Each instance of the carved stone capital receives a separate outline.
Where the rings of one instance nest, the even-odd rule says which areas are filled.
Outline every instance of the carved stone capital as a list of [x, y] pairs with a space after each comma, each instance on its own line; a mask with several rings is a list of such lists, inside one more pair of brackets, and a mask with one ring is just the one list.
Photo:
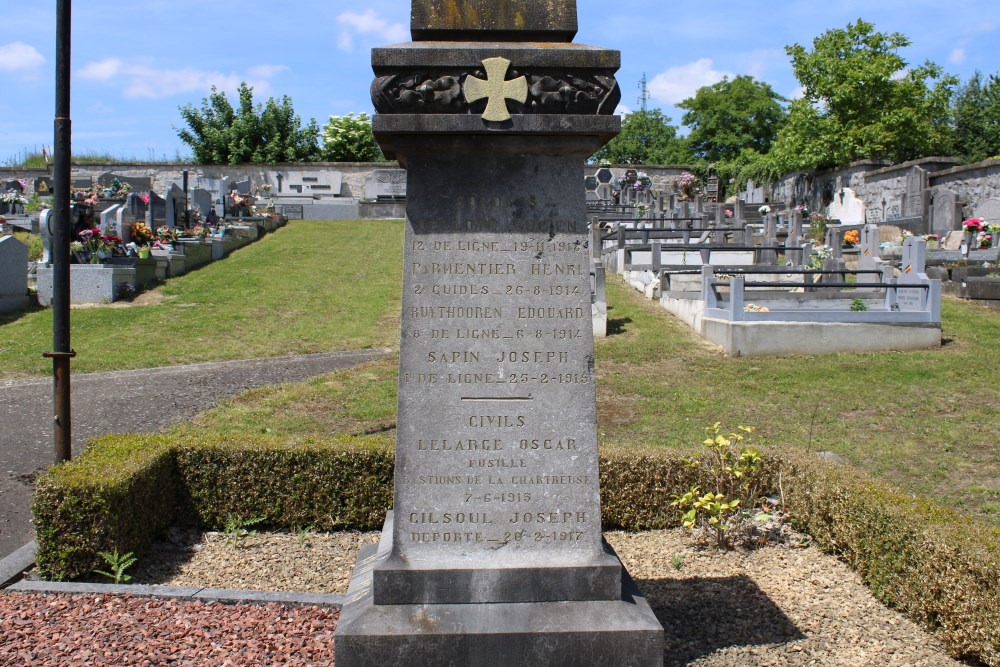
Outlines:
[[[485, 80], [488, 75], [482, 66], [468, 68], [410, 68], [376, 77], [371, 86], [371, 95], [376, 112], [382, 114], [483, 114], [488, 102], [484, 99], [468, 103], [462, 92], [468, 77]], [[507, 79], [527, 78], [528, 94], [525, 103], [507, 99], [508, 110], [513, 114], [613, 115], [622, 95], [612, 71], [584, 71], [572, 69], [520, 69], [512, 67], [507, 74]]]

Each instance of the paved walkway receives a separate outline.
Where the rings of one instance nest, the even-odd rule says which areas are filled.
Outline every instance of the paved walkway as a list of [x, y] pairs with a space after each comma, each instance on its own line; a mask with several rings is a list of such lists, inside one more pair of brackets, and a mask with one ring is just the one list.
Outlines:
[[[298, 381], [386, 356], [391, 352], [382, 349], [290, 356], [113, 372], [73, 375], [72, 382], [73, 456], [81, 452], [89, 438], [109, 433], [154, 432], [213, 407], [222, 399], [234, 396], [252, 388]], [[54, 458], [53, 429], [52, 378], [0, 381], [0, 560], [34, 538], [31, 522], [30, 503], [34, 477], [52, 463]]]

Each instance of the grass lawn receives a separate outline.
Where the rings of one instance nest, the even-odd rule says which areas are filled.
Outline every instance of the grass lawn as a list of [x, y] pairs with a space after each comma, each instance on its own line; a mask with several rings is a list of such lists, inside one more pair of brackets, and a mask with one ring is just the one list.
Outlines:
[[[854, 464], [906, 488], [1000, 523], [1000, 449], [997, 445], [1000, 416], [1000, 313], [948, 297], [942, 303], [944, 347], [932, 351], [753, 358], [728, 358], [706, 344], [685, 325], [613, 278], [609, 285], [609, 337], [596, 343], [599, 432], [602, 446], [641, 444], [689, 450], [699, 447], [706, 426], [720, 420], [731, 429], [740, 424], [756, 426], [757, 438], [771, 444], [838, 453]], [[396, 360], [390, 359], [293, 385], [256, 390], [203, 415], [179, 430], [213, 429], [230, 433], [251, 432], [296, 437], [343, 432], [359, 434], [390, 430], [395, 424]]]
[[[1000, 312], [946, 297], [942, 304], [944, 347], [932, 351], [759, 358], [728, 358], [706, 344], [686, 326], [612, 277], [609, 281], [609, 337], [596, 343], [599, 436], [603, 446], [642, 444], [692, 450], [704, 439], [704, 427], [719, 420], [730, 428], [743, 423], [757, 427], [757, 437], [771, 444], [838, 453], [854, 464], [904, 487], [1000, 523]], [[74, 371], [107, 370], [340, 349], [397, 345], [401, 278], [401, 222], [296, 222], [225, 259], [168, 283], [154, 292], [151, 305], [73, 310]], [[256, 390], [174, 428], [297, 437], [343, 432], [368, 433], [393, 430], [396, 406], [396, 361], [391, 359], [295, 384]], [[52, 367], [40, 355], [51, 346], [51, 313], [38, 311], [0, 322], [0, 378], [47, 375]]]
[[[152, 367], [188, 363], [397, 345], [402, 256], [402, 222], [333, 222], [295, 221], [220, 261], [166, 283], [125, 308], [117, 304], [71, 310], [72, 346], [77, 352], [72, 371], [85, 372]], [[52, 310], [40, 309], [18, 316], [0, 316], [0, 379], [51, 374], [51, 362], [40, 356], [52, 346]]]

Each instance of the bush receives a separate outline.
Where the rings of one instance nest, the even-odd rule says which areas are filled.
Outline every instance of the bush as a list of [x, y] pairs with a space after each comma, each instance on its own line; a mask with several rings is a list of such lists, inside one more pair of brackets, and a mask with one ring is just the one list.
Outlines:
[[[393, 447], [388, 437], [342, 438], [292, 443], [273, 438], [189, 437], [114, 435], [93, 440], [85, 453], [73, 462], [56, 466], [39, 479], [33, 507], [38, 541], [37, 567], [45, 577], [66, 578], [80, 577], [103, 565], [100, 552], [134, 552], [140, 559], [154, 537], [173, 523], [188, 523], [221, 530], [229, 520], [247, 521], [263, 516], [266, 526], [287, 529], [310, 524], [322, 529], [378, 529], [392, 501]], [[795, 527], [809, 534], [819, 547], [843, 557], [882, 601], [901, 610], [939, 636], [957, 657], [978, 659], [993, 667], [1000, 666], [1000, 529], [983, 525], [956, 511], [908, 495], [853, 468], [827, 462], [809, 454], [762, 448], [757, 484], [766, 495], [780, 495]], [[687, 465], [678, 453], [660, 449], [608, 448], [601, 453], [603, 529], [647, 530], [680, 526], [682, 514], [669, 503], [696, 484], [713, 491], [711, 473]]]
[[97, 440], [76, 460], [52, 467], [37, 480], [32, 506], [38, 547], [36, 562], [41, 575], [58, 580], [82, 576], [105, 564], [100, 553], [113, 551], [143, 553], [156, 536], [171, 525], [173, 514], [165, 508], [175, 507], [178, 488], [172, 448], [167, 440], [161, 436], [127, 434], [106, 436]]
[[923, 499], [906, 494], [851, 467], [837, 465], [802, 454], [785, 454], [781, 480], [787, 509], [796, 528], [808, 533], [822, 549], [842, 556], [881, 601], [900, 610], [932, 632], [937, 633], [956, 657], [977, 659], [993, 667], [1000, 665], [1000, 538], [1000, 529], [980, 524], [966, 515]]
[[263, 516], [265, 525], [287, 529], [309, 525], [321, 530], [375, 530], [381, 528], [386, 512], [391, 508], [394, 461], [393, 443], [383, 436], [361, 439], [344, 437], [339, 439], [290, 443], [272, 439], [222, 438], [178, 445], [176, 453], [177, 468], [182, 487], [178, 519], [185, 522], [220, 531], [231, 516], [245, 520]]

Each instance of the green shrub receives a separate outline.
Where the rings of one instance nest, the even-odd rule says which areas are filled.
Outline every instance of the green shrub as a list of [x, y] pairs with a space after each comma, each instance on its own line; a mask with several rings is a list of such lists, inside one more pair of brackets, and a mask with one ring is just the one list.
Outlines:
[[843, 557], [881, 601], [900, 610], [932, 632], [936, 632], [957, 658], [975, 658], [994, 667], [1000, 663], [1000, 529], [984, 525], [957, 511], [902, 492], [851, 467], [834, 464], [800, 453], [787, 453], [782, 470], [782, 486], [787, 509], [796, 527], [810, 535], [819, 547]]
[[85, 452], [73, 461], [52, 467], [37, 480], [33, 506], [37, 545], [36, 563], [41, 574], [54, 579], [75, 578], [89, 573], [105, 564], [101, 552], [144, 552], [156, 536], [170, 526], [174, 515], [167, 509], [175, 506], [178, 487], [172, 449], [169, 442], [161, 436], [125, 434], [107, 436], [94, 440]]
[[[133, 552], [140, 558], [155, 535], [173, 523], [188, 523], [220, 530], [233, 520], [249, 521], [261, 516], [266, 525], [291, 531], [306, 525], [321, 530], [379, 528], [392, 501], [393, 449], [389, 438], [375, 437], [288, 442], [273, 438], [130, 436], [109, 436], [92, 441], [84, 454], [71, 463], [56, 466], [38, 480], [34, 504], [40, 573], [51, 578], [74, 578], [101, 567], [101, 552]], [[1000, 667], [1000, 531], [953, 510], [910, 496], [853, 468], [824, 461], [808, 454], [763, 448], [756, 484], [765, 495], [781, 496], [796, 528], [808, 533], [819, 547], [843, 557], [882, 601], [901, 610], [939, 636], [957, 657], [977, 659], [992, 667]], [[603, 529], [647, 530], [680, 526], [681, 514], [669, 503], [695, 485], [711, 490], [711, 473], [688, 465], [678, 453], [660, 449], [608, 448], [601, 455]]]
[[323, 530], [351, 529], [372, 530], [381, 528], [386, 512], [391, 508], [394, 455], [392, 441], [384, 437], [352, 438], [290, 442], [261, 438], [222, 437], [211, 440], [187, 441], [177, 444], [176, 459], [182, 490], [179, 520], [220, 531], [231, 517], [246, 519], [262, 517], [264, 525], [286, 529], [307, 525]]

